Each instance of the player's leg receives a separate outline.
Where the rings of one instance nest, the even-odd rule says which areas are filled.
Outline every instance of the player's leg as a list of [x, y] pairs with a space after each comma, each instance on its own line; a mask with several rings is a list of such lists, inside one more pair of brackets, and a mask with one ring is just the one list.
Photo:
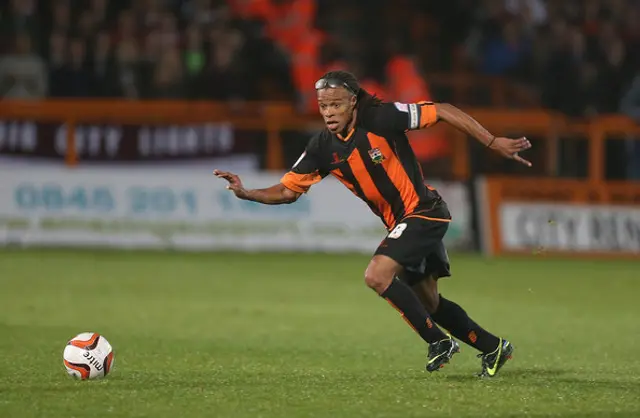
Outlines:
[[438, 278], [449, 276], [449, 259], [441, 242], [432, 253], [428, 255], [425, 270], [426, 277], [421, 280], [407, 280], [435, 322], [447, 330], [455, 337], [480, 351], [482, 359], [482, 374], [494, 376], [506, 361], [512, 356], [513, 347], [507, 340], [500, 338], [487, 331], [468, 316], [467, 312], [458, 304], [443, 297], [438, 290]]
[[387, 301], [400, 312], [407, 323], [428, 343], [433, 343], [446, 338], [446, 335], [434, 324], [426, 310], [416, 295], [408, 285], [397, 279], [402, 270], [402, 266], [391, 258], [385, 255], [375, 255], [370, 262], [365, 272], [365, 281], [366, 285]]
[[429, 312], [433, 319], [438, 324], [450, 332], [453, 336], [483, 353], [489, 353], [495, 350], [499, 346], [500, 339], [484, 329], [469, 317], [466, 311], [456, 303], [445, 298], [438, 292], [437, 280], [430, 276], [411, 287], [421, 300], [425, 309]]
[[431, 372], [444, 366], [459, 349], [457, 342], [440, 330], [434, 323], [420, 300], [407, 284], [398, 278], [403, 272], [406, 267], [420, 262], [420, 255], [425, 250], [419, 246], [435, 234], [441, 237], [446, 229], [446, 225], [438, 225], [434, 228], [430, 221], [419, 219], [408, 219], [400, 224], [398, 228], [391, 232], [378, 248], [365, 274], [365, 280], [367, 285], [388, 301], [402, 314], [405, 319], [424, 340], [429, 343], [429, 352], [427, 366], [427, 370]]

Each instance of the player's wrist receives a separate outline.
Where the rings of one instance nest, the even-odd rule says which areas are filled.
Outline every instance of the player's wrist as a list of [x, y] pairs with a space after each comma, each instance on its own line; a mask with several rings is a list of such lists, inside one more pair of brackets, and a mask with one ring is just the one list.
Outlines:
[[243, 200], [252, 200], [251, 195], [252, 190], [247, 190], [243, 188], [240, 188], [235, 190], [235, 193], [237, 197]]
[[486, 143], [486, 147], [488, 148], [492, 148], [492, 146], [494, 143], [497, 137], [492, 135], [491, 135]]

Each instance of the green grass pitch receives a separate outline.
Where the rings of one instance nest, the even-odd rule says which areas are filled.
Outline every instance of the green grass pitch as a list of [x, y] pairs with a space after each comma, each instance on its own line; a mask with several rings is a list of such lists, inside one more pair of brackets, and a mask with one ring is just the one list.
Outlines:
[[[522, 259], [485, 259], [472, 255], [451, 254], [455, 277], [441, 282], [441, 293], [461, 304], [480, 324], [510, 339], [516, 347], [515, 357], [494, 380], [476, 378], [480, 365], [474, 350], [465, 346], [447, 367], [431, 375], [424, 371], [426, 347], [392, 308], [364, 286], [363, 272], [369, 257], [357, 255], [265, 254], [201, 254], [39, 250], [0, 250], [0, 417], [403, 417], [493, 417], [546, 416], [569, 417], [640, 417], [640, 262], [620, 262], [551, 260], [541, 256]], [[102, 381], [77, 382], [66, 375], [60, 358], [67, 339], [83, 331], [101, 332], [115, 347], [115, 369]]]

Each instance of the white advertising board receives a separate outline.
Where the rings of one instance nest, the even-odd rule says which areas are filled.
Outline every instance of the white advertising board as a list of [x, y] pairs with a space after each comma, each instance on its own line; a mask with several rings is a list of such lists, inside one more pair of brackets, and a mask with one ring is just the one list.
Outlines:
[[[239, 200], [225, 188], [226, 182], [213, 176], [209, 170], [176, 170], [157, 167], [141, 167], [134, 169], [103, 168], [21, 167], [0, 168], [0, 245], [101, 246], [124, 248], [163, 248], [204, 250], [227, 249], [249, 251], [270, 250], [317, 251], [340, 252], [344, 251], [373, 252], [386, 233], [381, 221], [371, 213], [368, 207], [337, 181], [328, 177], [293, 204], [272, 206]], [[434, 183], [448, 203], [454, 219], [445, 240], [451, 247], [467, 246], [471, 242], [470, 211], [466, 190], [463, 185], [454, 183]], [[247, 188], [267, 187], [279, 181], [280, 175], [255, 172], [241, 176]]]
[[500, 207], [500, 238], [502, 247], [506, 250], [517, 250], [540, 249], [555, 251], [598, 252], [615, 252], [640, 253], [640, 207], [597, 205], [516, 203], [503, 203]]

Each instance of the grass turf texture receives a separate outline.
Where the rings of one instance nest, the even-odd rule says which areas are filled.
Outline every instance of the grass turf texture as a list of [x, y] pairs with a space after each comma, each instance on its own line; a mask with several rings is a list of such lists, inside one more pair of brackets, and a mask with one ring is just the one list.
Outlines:
[[[364, 286], [363, 273], [368, 257], [288, 254], [198, 254], [72, 251], [0, 251], [0, 417], [201, 417], [409, 417], [554, 416], [573, 417], [640, 416], [640, 340], [639, 325], [640, 264], [631, 262], [567, 261], [536, 258], [487, 260], [474, 256], [452, 254], [454, 278], [441, 282], [441, 293], [461, 304], [479, 323], [509, 338], [516, 347], [515, 356], [494, 380], [476, 378], [480, 365], [474, 350], [466, 346], [440, 373], [425, 373], [426, 346], [389, 305]], [[66, 376], [60, 356], [67, 340], [82, 331], [102, 332], [115, 348], [115, 368], [107, 380], [78, 382]]]

